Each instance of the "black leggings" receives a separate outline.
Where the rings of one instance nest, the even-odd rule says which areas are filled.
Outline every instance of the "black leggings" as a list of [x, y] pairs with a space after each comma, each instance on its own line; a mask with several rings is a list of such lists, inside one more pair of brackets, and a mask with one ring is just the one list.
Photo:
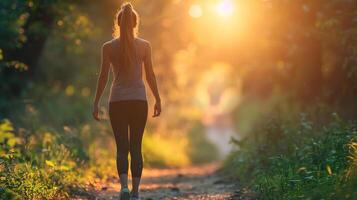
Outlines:
[[[131, 171], [133, 177], [141, 177], [143, 166], [143, 162], [141, 150], [142, 139], [147, 119], [148, 109], [147, 101], [141, 100], [122, 100], [124, 101], [109, 102], [109, 113], [111, 125], [113, 130], [116, 142], [117, 150], [117, 166], [118, 174], [128, 174], [128, 154], [130, 150], [131, 161], [130, 165]], [[128, 136], [128, 131], [130, 133]]]

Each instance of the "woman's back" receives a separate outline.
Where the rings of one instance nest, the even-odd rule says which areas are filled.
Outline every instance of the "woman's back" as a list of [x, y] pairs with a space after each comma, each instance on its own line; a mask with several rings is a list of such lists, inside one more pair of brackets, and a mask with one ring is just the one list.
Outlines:
[[121, 43], [120, 38], [117, 38], [110, 41], [105, 44], [106, 48], [109, 48], [109, 58], [111, 63], [113, 75], [113, 81], [111, 86], [110, 95], [110, 102], [114, 101], [125, 100], [146, 100], [146, 92], [144, 84], [142, 78], [142, 65], [148, 55], [149, 42], [143, 39], [139, 38], [135, 38], [133, 42], [134, 42], [134, 59], [132, 66], [122, 66], [120, 60], [119, 51]]

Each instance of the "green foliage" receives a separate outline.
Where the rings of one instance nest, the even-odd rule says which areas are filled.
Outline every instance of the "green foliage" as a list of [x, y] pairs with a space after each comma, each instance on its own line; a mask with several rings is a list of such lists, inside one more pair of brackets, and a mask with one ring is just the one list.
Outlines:
[[22, 133], [15, 133], [12, 125], [9, 120], [4, 120], [0, 125], [0, 187], [0, 197], [3, 199], [51, 199], [68, 197], [68, 195], [74, 182], [78, 182], [79, 174], [77, 170], [79, 159], [72, 154], [64, 145], [60, 143], [60, 139], [54, 134], [50, 132], [41, 132], [34, 134], [28, 134], [26, 138], [22, 135], [21, 139], [17, 135]]
[[193, 127], [187, 135], [189, 143], [187, 151], [188, 151], [188, 155], [193, 163], [197, 164], [210, 162], [216, 160], [218, 157], [218, 152], [215, 146], [208, 141], [205, 135], [204, 128], [204, 127], [200, 122], [196, 122]]
[[[54, 81], [61, 80], [66, 84], [70, 81], [68, 74], [64, 75], [59, 72], [63, 69], [62, 65], [69, 65], [73, 66], [73, 59], [65, 64], [62, 59], [60, 70], [54, 63], [53, 57], [44, 64], [46, 69], [42, 69], [40, 63], [43, 59], [43, 52], [48, 52], [47, 48], [50, 48], [56, 58], [63, 56], [63, 54], [79, 54], [83, 52], [83, 47], [82, 43], [85, 43], [85, 39], [94, 35], [95, 30], [87, 16], [77, 7], [78, 1], [64, 1], [52, 0], [48, 1], [12, 0], [3, 0], [0, 4], [0, 26], [3, 27], [0, 31], [0, 91], [7, 94], [0, 97], [0, 109], [7, 111], [8, 107], [8, 102], [19, 97], [33, 89], [31, 86], [36, 82], [42, 84], [53, 84]], [[47, 74], [58, 74], [54, 78]], [[55, 54], [59, 51], [61, 55]], [[48, 67], [51, 62], [52, 67]], [[54, 47], [48, 44], [54, 44]]]
[[11, 49], [15, 48], [20, 47], [22, 42], [24, 42], [25, 38], [24, 33], [20, 30], [25, 23], [25, 21], [28, 16], [24, 15], [23, 14], [26, 7], [26, 0], [15, 1], [9, 1], [5, 0], [0, 2], [0, 24], [1, 28], [0, 33], [1, 40], [0, 41], [0, 47], [2, 48]]
[[355, 165], [355, 151], [355, 147], [351, 147], [355, 142], [357, 135], [356, 124], [352, 122], [347, 122], [339, 118], [337, 114], [333, 114], [330, 121], [325, 125], [321, 125], [311, 119], [313, 115], [301, 114], [298, 117], [293, 114], [275, 112], [261, 118], [261, 120], [250, 133], [249, 137], [245, 140], [237, 143], [242, 150], [232, 153], [226, 162], [226, 169], [245, 182], [250, 184], [252, 188], [260, 194], [261, 199], [355, 199], [357, 194], [353, 187], [356, 183], [356, 172], [349, 169]]
[[14, 148], [17, 143], [19, 138], [16, 137], [13, 133], [13, 129], [12, 125], [9, 120], [4, 120], [4, 122], [0, 123], [0, 146], [1, 144], [0, 152], [0, 156], [3, 156], [7, 157], [9, 156], [9, 152], [14, 153], [15, 153], [16, 150], [17, 154], [16, 148]]

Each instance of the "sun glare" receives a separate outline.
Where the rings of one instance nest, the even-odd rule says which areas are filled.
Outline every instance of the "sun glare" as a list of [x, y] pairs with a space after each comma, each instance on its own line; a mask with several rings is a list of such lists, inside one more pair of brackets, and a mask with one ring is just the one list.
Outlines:
[[218, 14], [225, 17], [230, 16], [233, 14], [233, 10], [234, 6], [232, 2], [233, 1], [227, 0], [223, 0], [217, 5], [216, 10]]
[[195, 4], [191, 6], [189, 10], [189, 15], [194, 18], [198, 18], [202, 16], [202, 9], [200, 5], [196, 4]]

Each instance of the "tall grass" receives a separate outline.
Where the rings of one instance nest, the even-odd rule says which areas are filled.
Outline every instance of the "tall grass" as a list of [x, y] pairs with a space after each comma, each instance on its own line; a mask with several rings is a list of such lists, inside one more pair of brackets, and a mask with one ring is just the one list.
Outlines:
[[46, 132], [39, 132], [35, 134], [26, 133], [24, 129], [16, 133], [14, 128], [9, 120], [3, 120], [0, 124], [0, 189], [0, 199], [44, 199], [67, 198], [69, 193], [79, 178], [78, 166], [84, 161], [76, 156], [64, 145], [59, 142], [60, 139], [56, 133]]
[[244, 140], [236, 143], [240, 147], [239, 151], [233, 152], [225, 162], [225, 169], [245, 183], [258, 193], [261, 199], [357, 199], [357, 191], [354, 189], [357, 184], [356, 159], [357, 123], [350, 121], [346, 121], [340, 118], [336, 113], [332, 113], [330, 117], [326, 117], [326, 112], [314, 112], [320, 109], [318, 109], [308, 114], [303, 112], [299, 114], [282, 109], [280, 104], [254, 122], [254, 128], [251, 129]]

